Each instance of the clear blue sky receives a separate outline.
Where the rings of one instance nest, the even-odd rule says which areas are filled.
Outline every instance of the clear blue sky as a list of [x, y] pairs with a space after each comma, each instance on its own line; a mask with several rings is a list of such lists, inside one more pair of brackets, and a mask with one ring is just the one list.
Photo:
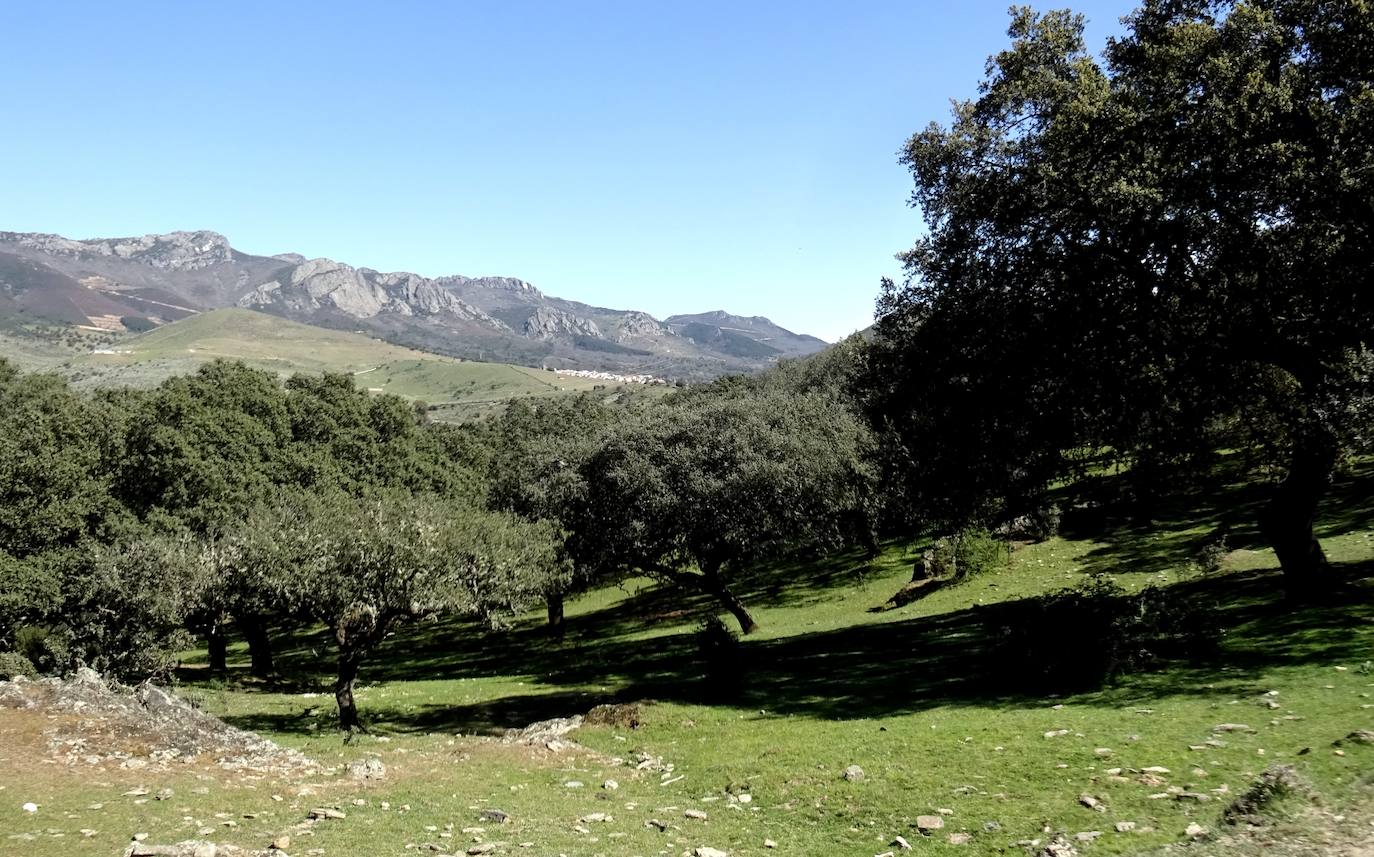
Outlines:
[[[949, 98], [973, 95], [987, 56], [1006, 45], [1006, 2], [660, 3], [547, 2], [111, 3], [7, 3], [0, 63], [5, 121], [0, 131], [0, 229], [101, 237], [201, 228], [223, 232], [239, 250], [265, 254], [290, 251], [386, 270], [519, 276], [558, 296], [663, 315], [723, 308], [833, 339], [869, 323], [879, 277], [898, 273], [892, 254], [910, 245], [920, 229], [919, 215], [906, 206], [911, 181], [894, 156], [909, 134], [948, 115]], [[1090, 44], [1098, 51], [1132, 3], [1094, 0], [1073, 6], [1090, 17]]]

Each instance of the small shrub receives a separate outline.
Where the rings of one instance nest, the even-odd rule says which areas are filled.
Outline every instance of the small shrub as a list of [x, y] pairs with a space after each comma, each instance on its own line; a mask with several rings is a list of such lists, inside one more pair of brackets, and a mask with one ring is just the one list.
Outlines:
[[1313, 790], [1291, 765], [1275, 764], [1263, 771], [1253, 784], [1234, 801], [1223, 813], [1223, 822], [1234, 825], [1243, 823], [1258, 826], [1268, 821], [1282, 816], [1282, 804], [1294, 796], [1310, 796]]
[[1206, 539], [1197, 550], [1193, 561], [1199, 570], [1205, 573], [1215, 573], [1222, 570], [1229, 552], [1225, 533]]
[[1053, 691], [1075, 691], [1096, 688], [1119, 674], [1144, 670], [1165, 662], [1203, 655], [1215, 650], [1222, 634], [1213, 610], [1153, 586], [1132, 595], [1101, 575], [1079, 586], [1044, 595], [1019, 605], [1013, 621], [1003, 621], [988, 629], [991, 639], [999, 641], [992, 649], [992, 671], [1006, 682], [1020, 686]]
[[1026, 534], [1036, 542], [1044, 541], [1058, 535], [1063, 517], [1060, 507], [1056, 504], [1051, 503], [1038, 508], [1027, 517]]
[[968, 527], [951, 536], [938, 539], [924, 557], [929, 576], [953, 582], [959, 582], [1006, 565], [1010, 554], [1005, 543], [997, 538], [986, 528]]
[[46, 674], [60, 673], [70, 667], [71, 657], [69, 645], [63, 637], [54, 634], [46, 627], [29, 625], [17, 628], [14, 635], [16, 652], [24, 656], [39, 673]]
[[713, 694], [729, 694], [737, 690], [744, 673], [742, 661], [742, 647], [738, 637], [718, 617], [710, 616], [699, 627], [695, 634], [695, 643], [709, 691]]
[[16, 676], [32, 677], [37, 675], [37, 671], [31, 661], [23, 655], [16, 652], [0, 652], [0, 680], [8, 680]]

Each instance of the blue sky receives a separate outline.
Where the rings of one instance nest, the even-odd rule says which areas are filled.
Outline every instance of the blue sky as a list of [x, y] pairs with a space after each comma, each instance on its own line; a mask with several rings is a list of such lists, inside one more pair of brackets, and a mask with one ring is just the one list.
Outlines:
[[[988, 55], [1006, 45], [1006, 2], [694, 3], [353, 2], [351, 3], [22, 3], [4, 9], [0, 77], [7, 83], [0, 134], [0, 229], [99, 237], [202, 228], [218, 230], [247, 253], [298, 252], [386, 270], [519, 276], [558, 296], [663, 315], [718, 309], [768, 316], [787, 327], [833, 339], [868, 324], [880, 276], [899, 273], [893, 254], [910, 245], [920, 229], [920, 215], [906, 206], [911, 181], [894, 155], [911, 132], [948, 117], [949, 99], [972, 96]], [[1073, 6], [1088, 15], [1090, 44], [1098, 51], [1132, 4], [1094, 0]]]

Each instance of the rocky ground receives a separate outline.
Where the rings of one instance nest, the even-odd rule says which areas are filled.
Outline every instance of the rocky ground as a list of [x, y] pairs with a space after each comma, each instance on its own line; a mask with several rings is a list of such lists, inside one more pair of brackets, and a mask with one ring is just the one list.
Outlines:
[[208, 759], [224, 769], [252, 776], [296, 776], [319, 772], [320, 766], [300, 753], [284, 748], [254, 733], [237, 729], [198, 709], [168, 691], [148, 682], [132, 688], [106, 682], [92, 670], [82, 668], [69, 680], [46, 678], [32, 681], [19, 676], [11, 681], [0, 681], [0, 707], [33, 711], [46, 717], [50, 723], [42, 731], [52, 758], [72, 767], [85, 766], [159, 771]]

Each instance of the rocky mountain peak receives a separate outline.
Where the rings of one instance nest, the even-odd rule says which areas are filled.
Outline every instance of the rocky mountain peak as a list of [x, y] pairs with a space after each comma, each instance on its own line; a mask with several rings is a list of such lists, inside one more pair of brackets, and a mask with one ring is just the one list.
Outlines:
[[234, 251], [225, 237], [217, 232], [201, 230], [144, 235], [140, 237], [76, 240], [50, 234], [32, 233], [0, 233], [0, 240], [56, 256], [75, 257], [109, 257], [131, 261], [168, 271], [191, 271], [233, 261]]
[[431, 316], [443, 314], [478, 322], [498, 330], [507, 329], [505, 325], [441, 287], [437, 281], [409, 272], [381, 273], [368, 268], [356, 268], [324, 257], [305, 261], [292, 267], [286, 275], [261, 285], [238, 301], [240, 306], [251, 308], [281, 307], [298, 313], [326, 308], [360, 319], [370, 318], [386, 313], [402, 316]]
[[523, 331], [526, 336], [533, 339], [547, 340], [562, 336], [586, 336], [602, 338], [602, 330], [592, 321], [555, 308], [540, 306], [526, 320]]
[[531, 284], [518, 278], [499, 276], [467, 277], [460, 274], [438, 278], [437, 282], [446, 287], [455, 287], [461, 289], [470, 289], [474, 288], [517, 293], [532, 299], [539, 299], [544, 297], [543, 293]]

